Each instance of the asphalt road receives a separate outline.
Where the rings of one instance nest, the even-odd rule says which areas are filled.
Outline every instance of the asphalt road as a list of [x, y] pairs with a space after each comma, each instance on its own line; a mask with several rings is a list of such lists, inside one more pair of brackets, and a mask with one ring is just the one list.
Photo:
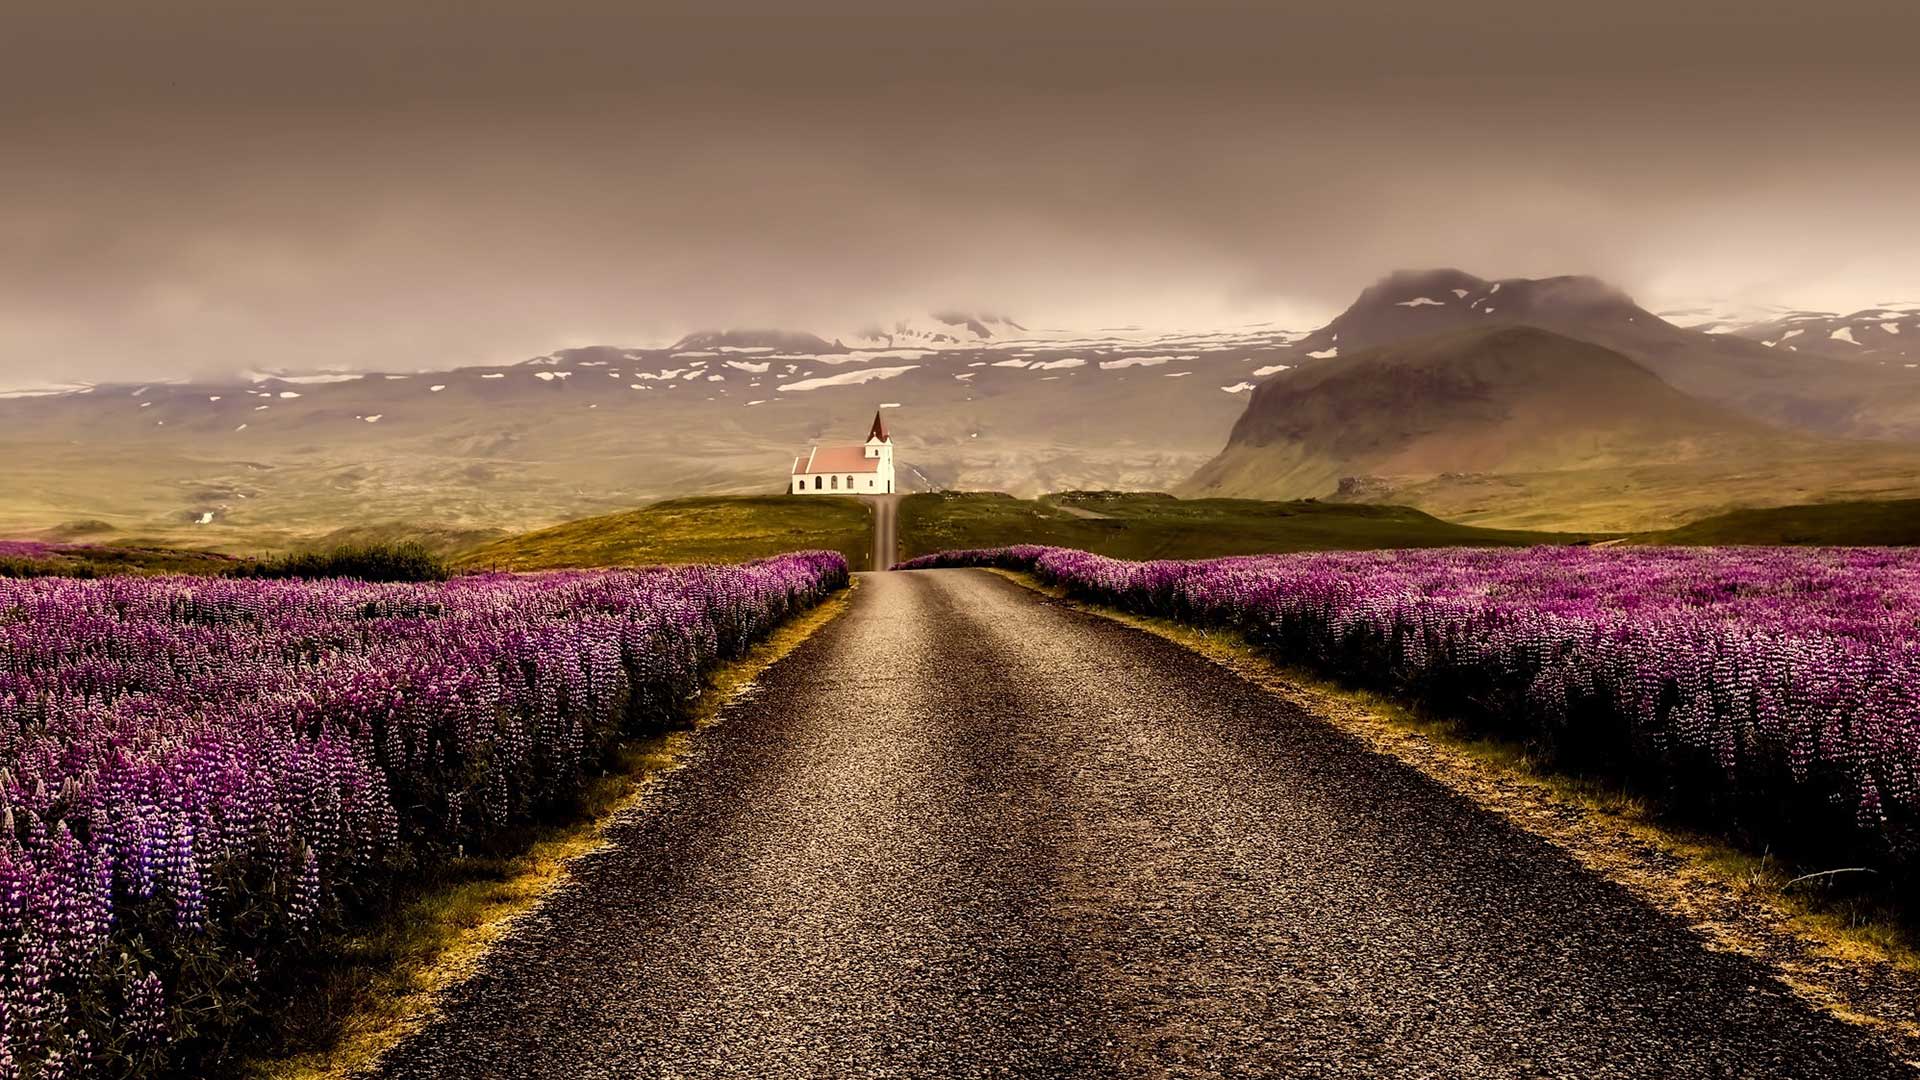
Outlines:
[[1910, 1075], [1874, 1041], [1801, 1003], [1754, 961], [1708, 950], [1692, 932], [1501, 819], [1173, 644], [1046, 601], [984, 571], [866, 575], [852, 609], [762, 676], [758, 690], [697, 736], [690, 763], [610, 829], [611, 843], [500, 946], [427, 1027], [389, 1057], [379, 1075], [392, 1078], [807, 1077], [1857, 1077]]
[[897, 560], [897, 523], [899, 502], [903, 496], [899, 494], [864, 497], [871, 509], [874, 525], [874, 536], [872, 544], [872, 563], [871, 570], [882, 571], [889, 569]]

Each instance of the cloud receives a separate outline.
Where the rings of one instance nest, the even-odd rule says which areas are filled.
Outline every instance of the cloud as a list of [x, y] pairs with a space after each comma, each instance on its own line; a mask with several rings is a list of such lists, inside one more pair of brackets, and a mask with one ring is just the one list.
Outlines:
[[832, 6], [842, 17], [798, 16], [772, 4], [729, 4], [724, 20], [676, 7], [559, 2], [539, 15], [479, 4], [455, 21], [357, 0], [313, 10], [196, 0], [151, 11], [73, 0], [9, 17], [10, 62], [0, 66], [0, 384], [305, 366], [416, 368], [512, 361], [577, 344], [656, 344], [703, 325], [769, 325], [822, 330], [952, 307], [995, 309], [1043, 325], [1191, 324], [1260, 318], [1310, 324], [1393, 267], [1454, 264], [1487, 276], [1599, 272], [1649, 299], [1722, 294], [1838, 308], [1920, 296], [1920, 216], [1911, 194], [1920, 148], [1887, 134], [1920, 127], [1907, 50], [1920, 28], [1915, 9], [1853, 0], [1822, 6], [1822, 33], [1847, 49], [1806, 48], [1803, 14], [1754, 10], [1711, 20], [1646, 0], [1583, 9], [1513, 2], [1390, 3], [1347, 13], [1216, 6], [1203, 14], [1059, 2], [1023, 6], [1019, 34], [1006, 33], [1007, 5]]

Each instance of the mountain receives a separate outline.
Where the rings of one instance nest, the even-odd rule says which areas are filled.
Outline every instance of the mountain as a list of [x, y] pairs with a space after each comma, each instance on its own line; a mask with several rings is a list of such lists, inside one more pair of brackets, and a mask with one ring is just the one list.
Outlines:
[[1827, 312], [1793, 311], [1773, 313], [1771, 317], [1721, 325], [1715, 332], [1736, 336], [1779, 351], [1805, 353], [1845, 360], [1868, 361], [1905, 371], [1920, 371], [1920, 304], [1888, 304], [1844, 314]]
[[1920, 440], [1920, 379], [1914, 371], [1857, 356], [1842, 363], [1818, 363], [1737, 334], [1709, 333], [1674, 325], [1640, 306], [1623, 292], [1593, 277], [1513, 278], [1489, 281], [1456, 269], [1395, 272], [1366, 289], [1346, 311], [1295, 344], [1305, 359], [1329, 362], [1356, 350], [1481, 325], [1514, 323], [1539, 327], [1615, 350], [1640, 364], [1680, 391], [1782, 426], [1831, 436], [1894, 440]]
[[1709, 333], [1722, 333], [1775, 320], [1795, 313], [1795, 309], [1784, 305], [1704, 301], [1661, 308], [1657, 313], [1662, 319], [1678, 327]]
[[1298, 498], [1330, 494], [1343, 477], [1400, 478], [1448, 473], [1532, 471], [1697, 457], [1717, 443], [1776, 435], [1759, 423], [1680, 393], [1631, 359], [1611, 350], [1529, 326], [1503, 325], [1472, 328], [1360, 350], [1337, 364], [1319, 364], [1279, 374], [1258, 386], [1230, 436], [1226, 452], [1194, 476], [1193, 486], [1208, 493]]
[[1642, 318], [1658, 322], [1624, 293], [1595, 278], [1577, 276], [1489, 281], [1455, 269], [1398, 271], [1367, 287], [1345, 311], [1297, 344], [1302, 351], [1332, 355], [1492, 322], [1589, 329]]
[[[783, 329], [704, 330], [664, 348], [605, 344], [556, 350], [516, 364], [421, 371], [398, 356], [393, 372], [258, 372], [218, 379], [0, 391], [0, 535], [102, 521], [131, 537], [250, 550], [399, 520], [451, 530], [522, 530], [673, 496], [773, 491], [806, 444], [858, 438], [878, 406], [892, 406], [903, 487], [1003, 490], [1020, 495], [1079, 488], [1167, 490], [1195, 476], [1246, 493], [1307, 493], [1358, 499], [1389, 489], [1429, 510], [1486, 524], [1569, 525], [1597, 519], [1669, 524], [1678, 516], [1777, 500], [1772, 486], [1802, 503], [1849, 491], [1863, 497], [1908, 491], [1919, 472], [1899, 448], [1877, 450], [1845, 439], [1920, 434], [1915, 371], [1873, 360], [1823, 357], [1671, 325], [1592, 277], [1485, 280], [1456, 270], [1395, 273], [1375, 284], [1329, 324], [1305, 334], [1266, 324], [1166, 334], [1126, 327], [1084, 332], [1040, 330], [1004, 317], [953, 312], [898, 322], [878, 339]], [[1639, 400], [1672, 431], [1635, 424], [1624, 406], [1594, 420], [1550, 392], [1540, 363], [1352, 366], [1366, 349], [1517, 326], [1580, 340], [1637, 366], [1595, 385], [1587, 352], [1531, 345], [1577, 376], [1567, 387], [1594, 400]], [[1291, 451], [1269, 439], [1257, 466], [1221, 444], [1259, 383], [1275, 377], [1287, 386], [1319, 386], [1371, 450], [1317, 436]], [[1694, 452], [1715, 438], [1740, 449], [1755, 474], [1727, 480], [1728, 453]], [[1421, 378], [1448, 389], [1431, 402], [1395, 395], [1393, 381]], [[1380, 426], [1412, 415], [1434, 430], [1398, 443]], [[1675, 405], [1669, 389], [1712, 412], [1714, 437], [1697, 434], [1705, 413]], [[1756, 421], [1775, 425], [1764, 438], [1724, 434]], [[1450, 379], [1457, 376], [1482, 396], [1477, 414]]]
[[51, 388], [42, 396], [0, 397], [0, 537], [82, 520], [104, 521], [125, 535], [254, 551], [349, 527], [424, 521], [444, 529], [525, 529], [673, 496], [779, 491], [794, 454], [811, 443], [858, 440], [878, 405], [890, 407], [903, 486], [1006, 490], [1020, 495], [1072, 488], [1166, 488], [1183, 480], [1215, 453], [1257, 378], [1283, 366], [1294, 333], [1268, 326], [1149, 337], [1103, 333], [971, 346], [860, 348], [793, 331], [718, 331], [690, 336], [666, 349], [598, 345], [558, 350], [515, 364], [438, 371], [255, 373], [224, 379]]
[[1047, 336], [1035, 333], [1011, 318], [999, 314], [956, 311], [944, 311], [917, 318], [907, 318], [865, 326], [849, 334], [840, 335], [838, 339], [862, 347], [881, 347], [913, 346], [937, 348], [978, 346], [1014, 340], [1024, 340]]
[[838, 342], [829, 342], [811, 333], [770, 329], [751, 329], [747, 330], [715, 330], [701, 331], [686, 335], [671, 346], [669, 352], [687, 352], [697, 350], [772, 351], [810, 354], [843, 353], [849, 350]]
[[[1280, 373], [1257, 387], [1223, 451], [1180, 490], [1188, 495], [1282, 498], [1325, 497], [1355, 501], [1407, 503], [1447, 518], [1475, 523], [1615, 530], [1665, 523], [1707, 506], [1760, 505], [1775, 500], [1773, 490], [1920, 491], [1920, 448], [1880, 446], [1791, 433], [1677, 390], [1643, 365], [1617, 351], [1529, 325], [1476, 326], [1377, 346]], [[1623, 299], [1580, 285], [1535, 291], [1532, 310], [1573, 305], [1617, 313]]]

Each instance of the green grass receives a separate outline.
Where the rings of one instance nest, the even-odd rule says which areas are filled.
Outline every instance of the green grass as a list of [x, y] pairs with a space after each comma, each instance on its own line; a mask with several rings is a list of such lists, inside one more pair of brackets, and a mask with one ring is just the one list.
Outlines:
[[136, 546], [99, 546], [85, 545], [65, 549], [45, 558], [0, 558], [0, 576], [13, 577], [53, 576], [91, 578], [125, 574], [136, 575], [187, 574], [219, 575], [244, 565], [244, 561], [217, 553], [169, 548]]
[[256, 578], [290, 578], [303, 579], [352, 578], [370, 582], [418, 582], [443, 581], [451, 576], [451, 569], [445, 561], [417, 542], [347, 544], [324, 550], [296, 553], [242, 565], [231, 572], [232, 576]]
[[1834, 545], [1905, 546], [1920, 545], [1920, 499], [1882, 501], [1854, 501], [1741, 510], [1715, 515], [1672, 529], [1635, 535], [1635, 542], [1677, 545]]
[[294, 546], [297, 552], [325, 551], [338, 548], [404, 544], [417, 544], [433, 555], [447, 556], [512, 536], [506, 529], [403, 522], [395, 521], [343, 526]]
[[872, 534], [871, 514], [866, 504], [854, 499], [781, 496], [697, 497], [667, 500], [631, 511], [579, 520], [485, 544], [454, 559], [456, 567], [519, 570], [598, 566], [747, 561], [795, 550], [820, 549], [840, 551], [854, 568], [868, 565]]
[[1575, 534], [1495, 529], [1457, 525], [1404, 506], [1220, 499], [1181, 499], [1158, 493], [1068, 492], [1027, 501], [996, 493], [915, 494], [902, 501], [899, 527], [902, 559], [947, 550], [1027, 543], [1066, 546], [1127, 559], [1179, 559], [1321, 550], [1467, 545], [1508, 546], [1577, 542], [1591, 537]]

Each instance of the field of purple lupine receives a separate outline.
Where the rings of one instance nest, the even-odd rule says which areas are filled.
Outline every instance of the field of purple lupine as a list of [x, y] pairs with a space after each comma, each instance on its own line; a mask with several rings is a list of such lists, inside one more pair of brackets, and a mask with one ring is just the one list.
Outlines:
[[203, 1052], [245, 1017], [258, 984], [322, 947], [343, 923], [377, 905], [395, 881], [577, 797], [616, 740], [680, 718], [714, 664], [738, 656], [782, 621], [848, 581], [840, 554], [803, 553], [737, 566], [473, 576], [427, 585], [173, 577], [0, 579], [0, 1080], [155, 1074]]
[[1284, 662], [1413, 701], [1495, 733], [1525, 740], [1558, 765], [1630, 777], [1673, 809], [1764, 843], [1788, 842], [1819, 858], [1869, 858], [1908, 881], [1920, 850], [1916, 769], [1920, 767], [1920, 549], [1566, 548], [1341, 552], [1181, 562], [1124, 562], [1066, 549], [1018, 547], [933, 554], [902, 568], [984, 565], [1028, 571], [1084, 600], [1203, 627], [1237, 631]]

